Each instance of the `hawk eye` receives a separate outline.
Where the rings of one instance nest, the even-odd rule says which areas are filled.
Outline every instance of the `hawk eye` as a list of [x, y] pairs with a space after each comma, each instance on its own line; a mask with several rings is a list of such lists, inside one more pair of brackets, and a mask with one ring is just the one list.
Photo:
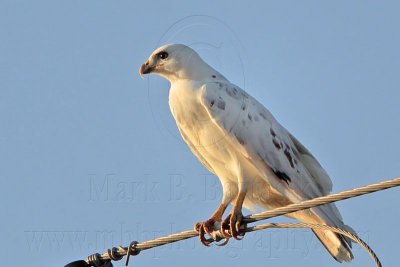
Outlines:
[[164, 60], [168, 58], [168, 53], [164, 51], [162, 51], [157, 54], [158, 58]]

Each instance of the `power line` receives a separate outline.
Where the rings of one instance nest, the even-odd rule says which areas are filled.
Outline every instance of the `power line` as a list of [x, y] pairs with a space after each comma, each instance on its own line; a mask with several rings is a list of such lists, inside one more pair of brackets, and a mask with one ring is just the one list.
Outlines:
[[[394, 187], [400, 186], [400, 177], [388, 180], [345, 191], [316, 198], [297, 203], [244, 217], [243, 222], [250, 223], [299, 211], [326, 204], [380, 191]], [[80, 261], [72, 262], [64, 267], [87, 267], [91, 266], [100, 267], [112, 267], [111, 260], [120, 260], [123, 256], [128, 255], [126, 264], [128, 264], [129, 256], [139, 254], [141, 251], [191, 238], [198, 236], [198, 232], [194, 230], [188, 230], [181, 232], [138, 243], [134, 241], [127, 247], [120, 246], [109, 249], [102, 254], [97, 253], [89, 256], [86, 261]], [[357, 236], [342, 229], [326, 225], [301, 223], [276, 224], [272, 223], [260, 225], [245, 228], [242, 232], [250, 232], [270, 228], [321, 228], [339, 233], [350, 238], [364, 247], [374, 260], [377, 266], [381, 266], [379, 259], [369, 246]], [[224, 238], [220, 231], [214, 231], [211, 238], [206, 241], [210, 242], [219, 241]]]

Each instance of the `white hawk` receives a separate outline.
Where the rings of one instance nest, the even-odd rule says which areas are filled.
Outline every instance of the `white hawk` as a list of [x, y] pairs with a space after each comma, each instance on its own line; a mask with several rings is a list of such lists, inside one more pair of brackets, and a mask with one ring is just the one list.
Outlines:
[[[169, 44], [156, 49], [140, 68], [140, 75], [152, 73], [162, 76], [170, 82], [169, 101], [170, 108], [181, 135], [192, 151], [206, 168], [220, 179], [223, 190], [223, 197], [220, 205], [208, 221], [198, 224], [199, 235], [202, 243], [207, 245], [204, 234], [213, 231], [216, 222], [220, 223], [222, 231], [227, 238], [231, 236], [238, 239], [242, 217], [242, 206], [251, 210], [256, 206], [266, 209], [272, 209], [328, 194], [332, 188], [332, 183], [326, 172], [308, 150], [276, 120], [264, 106], [243, 90], [230, 82], [221, 74], [202, 60], [194, 50], [182, 44]], [[353, 231], [349, 226], [345, 225], [337, 208], [333, 203], [298, 212], [287, 215], [303, 222], [325, 224]], [[333, 257], [340, 262], [344, 261], [348, 262], [353, 259], [350, 240], [343, 236], [327, 230], [311, 229]], [[226, 219], [222, 221], [223, 214], [230, 202], [234, 206]]]

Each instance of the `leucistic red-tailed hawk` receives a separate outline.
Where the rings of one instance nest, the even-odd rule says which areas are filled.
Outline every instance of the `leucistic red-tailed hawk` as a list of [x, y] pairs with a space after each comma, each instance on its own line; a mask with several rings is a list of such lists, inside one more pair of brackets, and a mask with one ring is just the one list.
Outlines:
[[[332, 185], [330, 178], [318, 162], [306, 148], [278, 122], [264, 106], [243, 90], [230, 82], [221, 74], [202, 60], [194, 50], [182, 44], [172, 44], [163, 46], [155, 50], [140, 68], [140, 75], [153, 73], [162, 76], [170, 82], [169, 105], [181, 135], [192, 151], [205, 167], [219, 178], [223, 189], [223, 196], [220, 206], [208, 220], [199, 224], [199, 235], [202, 242], [207, 245], [204, 234], [214, 230], [215, 222], [221, 222], [222, 233], [228, 238], [240, 236], [240, 226], [242, 219], [242, 206], [251, 210], [255, 206], [271, 209], [325, 195], [331, 191]], [[350, 227], [344, 224], [341, 216], [334, 203], [302, 211], [288, 215], [303, 222], [325, 224], [352, 231]], [[352, 260], [351, 243], [346, 237], [327, 230], [312, 229], [329, 253], [339, 262]], [[223, 214], [230, 202], [234, 206], [226, 219], [222, 221]]]

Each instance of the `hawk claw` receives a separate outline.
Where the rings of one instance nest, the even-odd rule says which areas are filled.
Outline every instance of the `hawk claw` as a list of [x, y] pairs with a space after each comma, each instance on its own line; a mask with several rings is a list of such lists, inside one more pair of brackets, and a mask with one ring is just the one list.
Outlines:
[[227, 245], [228, 241], [229, 243], [229, 238], [226, 238], [225, 236], [224, 242], [216, 244], [218, 246], [223, 246]]
[[244, 236], [244, 232], [241, 231], [241, 226], [246, 224], [242, 224], [242, 220], [243, 216], [240, 210], [239, 212], [232, 211], [222, 223], [221, 226], [221, 232], [223, 236], [227, 239], [231, 237], [232, 237], [237, 240], [242, 240]]
[[229, 225], [231, 214], [229, 214], [226, 219], [222, 222], [221, 227], [221, 232], [223, 236], [227, 239], [231, 237], [230, 230], [230, 225]]
[[202, 244], [208, 247], [209, 245], [210, 247], [211, 242], [206, 239], [205, 234], [211, 235], [211, 233], [215, 230], [214, 226], [215, 220], [211, 218], [210, 219], [204, 222], [199, 222], [195, 224], [194, 228], [199, 234], [199, 238]]

